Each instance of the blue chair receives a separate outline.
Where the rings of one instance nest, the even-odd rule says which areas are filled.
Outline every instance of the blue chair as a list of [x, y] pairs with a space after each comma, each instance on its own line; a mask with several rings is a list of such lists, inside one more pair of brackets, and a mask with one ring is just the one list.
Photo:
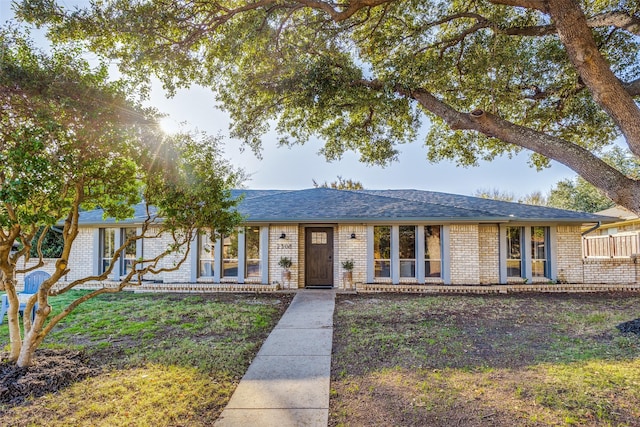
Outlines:
[[[41, 284], [51, 275], [43, 271], [36, 271], [25, 276], [24, 283], [24, 288], [23, 292], [18, 293], [19, 304], [19, 311], [24, 317], [24, 312], [28, 299], [37, 292]], [[5, 314], [9, 307], [8, 295], [4, 294], [2, 297], [2, 301], [0, 309], [0, 323], [2, 325]], [[35, 317], [35, 312], [39, 306], [36, 302], [32, 310], [31, 316], [32, 322]]]

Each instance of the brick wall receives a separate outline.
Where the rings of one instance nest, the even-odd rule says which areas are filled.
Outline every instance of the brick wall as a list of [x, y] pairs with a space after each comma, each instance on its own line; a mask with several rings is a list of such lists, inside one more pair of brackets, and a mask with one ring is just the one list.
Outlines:
[[452, 284], [478, 284], [480, 280], [479, 255], [479, 228], [477, 224], [454, 224], [450, 226], [450, 245], [449, 249], [450, 257], [451, 279]]
[[[334, 282], [336, 287], [344, 288], [349, 286], [343, 279], [344, 270], [341, 265], [343, 261], [351, 259], [354, 261], [353, 278], [353, 283], [362, 283], [366, 282], [367, 257], [367, 227], [363, 225], [340, 225], [337, 229], [337, 250], [335, 251], [336, 267], [335, 265], [336, 279]], [[355, 239], [350, 238], [352, 233], [356, 235]]]
[[602, 284], [600, 283], [613, 284], [637, 283], [638, 276], [637, 265], [631, 258], [617, 258], [615, 259], [583, 259], [585, 283]]
[[[300, 234], [298, 225], [293, 224], [287, 225], [271, 225], [269, 232], [269, 283], [279, 282], [283, 288], [295, 288], [304, 286], [304, 282], [300, 274], [303, 267], [300, 262], [299, 255], [300, 238], [304, 242], [304, 234]], [[291, 279], [289, 283], [283, 283], [282, 276], [283, 268], [277, 265], [281, 257], [287, 257], [292, 260], [291, 275]], [[286, 235], [286, 239], [280, 239], [282, 232]]]
[[479, 263], [479, 282], [482, 284], [494, 284], [499, 283], [499, 229], [497, 225], [481, 224], [478, 229]]
[[[152, 276], [153, 280], [162, 280], [166, 283], [187, 283], [191, 281], [191, 256], [198, 256], [191, 251], [186, 259], [178, 270], [164, 272], [160, 275]], [[145, 250], [147, 249], [147, 240], [149, 240], [149, 245], [153, 247], [153, 251], [159, 251], [160, 253], [172, 245], [174, 241], [171, 235], [165, 233], [159, 238], [149, 239], [145, 239]], [[165, 268], [174, 268], [184, 256], [187, 249], [187, 244], [181, 248], [181, 250], [164, 257], [160, 262], [160, 265]], [[147, 257], [146, 250], [145, 252], [145, 258]]]
[[556, 232], [557, 240], [557, 252], [556, 257], [558, 281], [569, 283], [584, 283], [584, 275], [582, 259], [582, 240], [580, 226], [557, 226]]
[[[497, 225], [454, 224], [450, 226], [450, 247], [443, 250], [449, 251], [452, 284], [489, 284], [498, 282], [499, 270], [499, 238]], [[638, 283], [638, 267], [630, 258], [614, 259], [582, 259], [580, 226], [563, 226], [556, 227], [556, 259], [559, 281], [571, 283], [592, 283], [597, 284]], [[304, 227], [297, 224], [271, 225], [269, 232], [269, 283], [280, 282], [281, 286], [293, 288], [304, 286], [304, 260], [305, 254]], [[362, 225], [344, 225], [334, 227], [334, 287], [345, 288], [341, 262], [347, 259], [354, 259], [353, 283], [362, 283], [366, 282], [366, 271], [367, 227]], [[72, 281], [92, 275], [94, 266], [94, 228], [83, 228], [76, 239], [69, 262], [70, 272], [63, 280]], [[188, 259], [179, 271], [153, 276], [145, 276], [146, 280], [162, 280], [166, 283], [188, 283], [191, 279], [191, 263]], [[144, 257], [148, 258], [158, 255], [172, 242], [168, 235], [157, 238], [145, 238], [144, 243]], [[291, 283], [282, 283], [282, 269], [277, 263], [282, 255], [293, 259]], [[53, 273], [56, 260], [46, 259], [44, 266], [38, 269]], [[165, 266], [172, 266], [178, 259], [177, 254], [160, 262]], [[32, 259], [25, 266], [32, 266], [38, 261]], [[18, 275], [17, 279], [20, 284], [24, 281], [23, 275]], [[279, 239], [282, 232], [286, 233], [286, 239]], [[351, 239], [351, 233], [356, 233], [356, 239]], [[23, 268], [25, 264], [21, 262], [18, 267]]]

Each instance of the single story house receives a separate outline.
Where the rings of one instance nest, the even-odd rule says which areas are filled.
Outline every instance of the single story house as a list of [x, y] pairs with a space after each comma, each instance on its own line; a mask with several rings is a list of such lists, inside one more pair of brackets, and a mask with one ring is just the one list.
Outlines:
[[[300, 190], [233, 190], [232, 197], [244, 196], [238, 209], [247, 219], [239, 233], [212, 242], [205, 233], [192, 241], [189, 257], [179, 270], [145, 278], [160, 283], [265, 284], [294, 288], [314, 286], [343, 287], [351, 286], [343, 278], [342, 261], [353, 260], [353, 283], [393, 285], [397, 284], [466, 285], [567, 282], [584, 283], [581, 247], [581, 227], [615, 219], [592, 214], [421, 190], [338, 190], [326, 188]], [[135, 218], [118, 222], [103, 218], [100, 210], [81, 213], [80, 230], [70, 261], [69, 281], [101, 272], [108, 267], [112, 254], [129, 233], [135, 233], [144, 216], [139, 206]], [[142, 240], [126, 249], [126, 255], [113, 270], [113, 281], [129, 270], [133, 259], [147, 258], [164, 250], [169, 242], [168, 238]], [[283, 256], [292, 260], [290, 279], [284, 279], [278, 262]], [[176, 259], [164, 259], [168, 266]]]
[[597, 212], [595, 214], [610, 217], [615, 217], [617, 221], [611, 221], [610, 223], [602, 224], [594, 230], [589, 232], [589, 235], [613, 235], [628, 232], [640, 232], [640, 218], [638, 215], [619, 205], [602, 211]]

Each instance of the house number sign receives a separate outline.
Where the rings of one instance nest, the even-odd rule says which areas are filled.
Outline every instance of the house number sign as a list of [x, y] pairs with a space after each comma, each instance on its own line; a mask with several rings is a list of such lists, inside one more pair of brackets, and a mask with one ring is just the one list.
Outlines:
[[293, 247], [292, 243], [287, 243], [285, 244], [278, 244], [276, 245], [276, 249], [292, 249]]

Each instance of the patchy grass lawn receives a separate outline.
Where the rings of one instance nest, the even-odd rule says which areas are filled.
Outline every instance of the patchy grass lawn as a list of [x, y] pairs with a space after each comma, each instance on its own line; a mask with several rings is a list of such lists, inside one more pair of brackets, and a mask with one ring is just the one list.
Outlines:
[[[215, 294], [142, 294], [120, 293], [101, 296], [80, 306], [52, 332], [43, 345], [42, 360], [53, 352], [71, 355], [80, 351], [94, 370], [92, 375], [55, 393], [30, 399], [22, 405], [0, 404], [0, 425], [10, 425], [173, 426], [179, 425], [200, 426], [212, 425], [224, 407], [255, 354], [290, 302], [290, 295]], [[80, 294], [80, 290], [51, 299], [55, 312]], [[0, 328], [0, 338], [5, 346], [8, 340], [6, 321]]]
[[335, 316], [330, 413], [330, 426], [366, 426], [640, 426], [640, 336], [620, 334], [615, 326], [619, 323], [640, 317], [640, 297], [636, 294], [534, 294], [530, 295], [486, 296], [344, 295], [338, 297]]

